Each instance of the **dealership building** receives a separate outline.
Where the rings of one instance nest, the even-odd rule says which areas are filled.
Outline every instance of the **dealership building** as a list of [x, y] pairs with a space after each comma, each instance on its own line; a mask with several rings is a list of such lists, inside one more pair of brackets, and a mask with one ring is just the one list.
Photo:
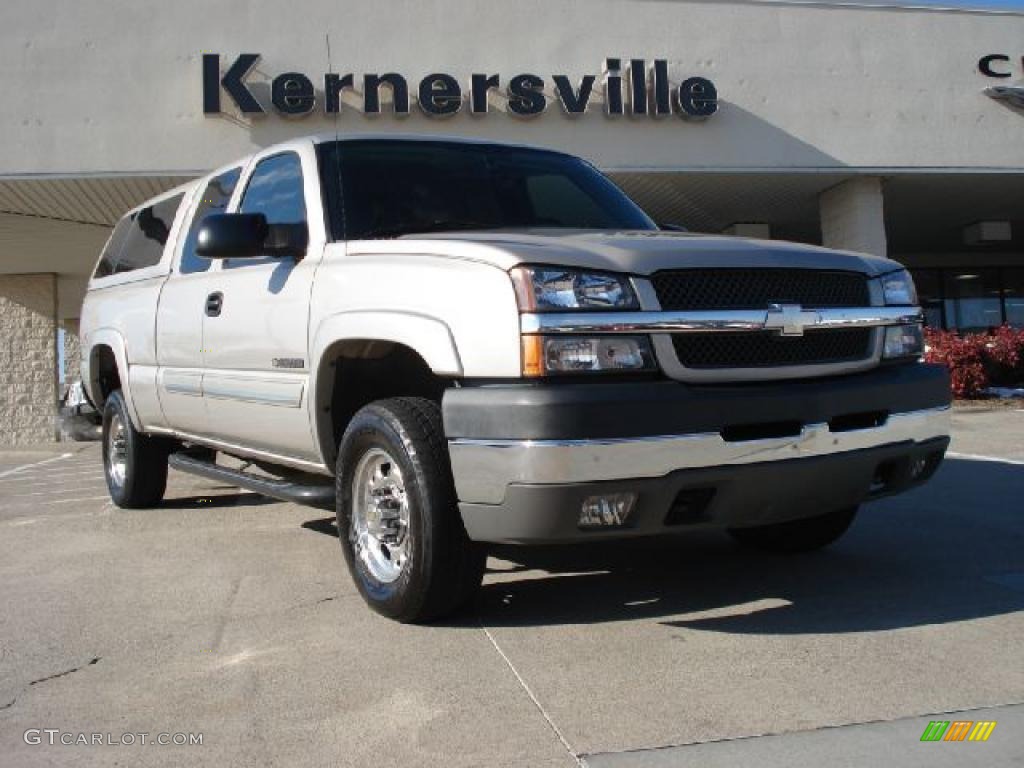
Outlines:
[[200, 173], [288, 137], [312, 133], [448, 134], [541, 145], [582, 155], [610, 175], [657, 221], [697, 231], [791, 240], [886, 255], [912, 268], [930, 326], [973, 330], [1024, 322], [1024, 13], [854, 3], [654, 0], [528, 0], [490, 5], [462, 0], [420, 2], [181, 0], [172, 4], [6, 0], [0, 33], [0, 319], [0, 436], [6, 445], [53, 440], [60, 382], [77, 376], [77, 321], [88, 278], [112, 226], [127, 209]]

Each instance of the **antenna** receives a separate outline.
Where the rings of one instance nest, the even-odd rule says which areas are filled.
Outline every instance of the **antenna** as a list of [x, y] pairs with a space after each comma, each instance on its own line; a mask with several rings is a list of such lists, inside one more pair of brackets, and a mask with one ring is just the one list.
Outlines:
[[[341, 192], [341, 183], [340, 134], [339, 119], [342, 105], [339, 98], [338, 108], [333, 115], [333, 119], [335, 131], [335, 140], [334, 153], [335, 167], [334, 171], [338, 194], [337, 204], [340, 208], [341, 218], [341, 227], [344, 232], [347, 228], [347, 218], [344, 198]], [[329, 32], [325, 32], [325, 39], [328, 69], [328, 73], [333, 73], [333, 70]], [[334, 218], [333, 213], [330, 218]], [[332, 221], [332, 230], [334, 225]]]
[[[331, 48], [329, 32], [325, 32], [325, 37], [327, 60], [328, 67], [327, 72], [332, 73], [333, 72]], [[335, 134], [336, 142], [339, 138], [340, 131], [338, 123], [341, 107], [340, 102], [338, 105], [338, 110], [333, 114], [333, 119], [335, 130]]]

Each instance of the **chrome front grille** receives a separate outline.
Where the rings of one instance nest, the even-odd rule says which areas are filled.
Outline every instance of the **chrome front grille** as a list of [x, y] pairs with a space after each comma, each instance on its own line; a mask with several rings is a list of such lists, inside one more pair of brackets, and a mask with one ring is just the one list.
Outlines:
[[[770, 310], [779, 306], [796, 305], [806, 310], [864, 308], [872, 305], [867, 276], [854, 272], [780, 268], [754, 269], [723, 268], [663, 271], [652, 275], [651, 282], [663, 311]], [[808, 328], [802, 335], [788, 335], [770, 330], [702, 331], [672, 334], [671, 341], [678, 364], [695, 375], [716, 370], [724, 372], [730, 369], [778, 369], [801, 366], [855, 366], [872, 357], [875, 347], [875, 330], [865, 327], [826, 329]]]
[[772, 304], [798, 304], [808, 308], [845, 307], [865, 307], [871, 305], [867, 279], [863, 274], [843, 271], [821, 271], [801, 269], [740, 269], [726, 268], [662, 271], [654, 274], [651, 280], [662, 310], [757, 309], [766, 309]]

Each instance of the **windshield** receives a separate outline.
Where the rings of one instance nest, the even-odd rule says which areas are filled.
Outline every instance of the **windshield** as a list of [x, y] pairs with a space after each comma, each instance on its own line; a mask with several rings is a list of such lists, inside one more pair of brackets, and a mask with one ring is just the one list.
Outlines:
[[372, 239], [439, 231], [520, 228], [620, 229], [651, 230], [657, 226], [616, 186], [584, 161], [559, 153], [498, 145], [396, 140], [354, 140], [319, 145], [321, 171], [334, 239]]

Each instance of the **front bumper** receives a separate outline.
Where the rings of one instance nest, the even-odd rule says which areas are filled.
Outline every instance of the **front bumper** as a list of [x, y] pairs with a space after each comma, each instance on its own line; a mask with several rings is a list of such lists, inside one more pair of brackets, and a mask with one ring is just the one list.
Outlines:
[[[462, 516], [471, 539], [482, 541], [533, 543], [654, 534], [693, 524], [760, 525], [811, 516], [903, 490], [927, 479], [935, 471], [948, 445], [950, 396], [946, 371], [935, 365], [902, 365], [849, 376], [798, 382], [698, 387], [662, 381], [623, 384], [591, 382], [575, 385], [470, 387], [448, 391], [444, 401], [445, 427]], [[627, 527], [583, 532], [576, 525], [582, 501], [590, 495], [635, 492], [639, 497]]]

